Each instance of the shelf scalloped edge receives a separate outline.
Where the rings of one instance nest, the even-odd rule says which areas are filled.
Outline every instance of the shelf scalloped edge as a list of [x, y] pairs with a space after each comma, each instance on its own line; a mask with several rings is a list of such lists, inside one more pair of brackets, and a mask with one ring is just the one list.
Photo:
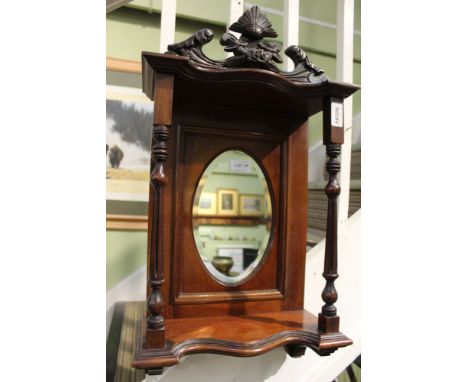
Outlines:
[[[137, 345], [133, 367], [148, 370], [154, 370], [175, 365], [185, 356], [198, 353], [210, 353], [241, 357], [249, 357], [262, 354], [279, 347], [283, 346], [288, 353], [294, 357], [304, 354], [297, 351], [298, 347], [308, 347], [320, 355], [325, 356], [329, 355], [338, 349], [352, 344], [352, 340], [340, 332], [332, 333], [320, 333], [315, 325], [310, 326], [308, 330], [278, 330], [270, 335], [253, 340], [237, 341], [222, 339], [214, 336], [202, 338], [188, 338], [182, 335], [185, 339], [178, 342], [172, 342], [170, 336], [166, 340], [166, 347], [159, 349], [145, 349], [144, 340], [146, 325], [144, 318], [137, 329]], [[197, 319], [167, 319], [168, 325], [178, 325], [178, 321], [187, 327], [188, 333], [195, 330], [198, 324], [200, 327], [204, 326], [197, 323]], [[246, 317], [251, 316], [229, 316], [230, 320], [237, 321], [239, 325], [243, 324]], [[212, 321], [223, 319], [228, 316], [211, 317]], [[267, 319], [269, 313], [261, 313], [262, 318]], [[305, 312], [316, 319], [312, 314], [304, 310], [292, 312]], [[205, 326], [210, 317], [204, 317]], [[288, 321], [289, 327], [292, 323]]]

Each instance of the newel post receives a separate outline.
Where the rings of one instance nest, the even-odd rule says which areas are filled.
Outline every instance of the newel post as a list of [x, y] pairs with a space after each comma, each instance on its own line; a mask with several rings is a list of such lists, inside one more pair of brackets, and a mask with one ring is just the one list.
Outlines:
[[322, 308], [318, 321], [319, 325], [319, 330], [325, 333], [333, 333], [339, 331], [339, 318], [336, 307], [334, 305], [338, 297], [334, 282], [338, 277], [338, 216], [337, 199], [340, 193], [341, 189], [337, 179], [337, 175], [340, 170], [340, 162], [338, 158], [341, 151], [341, 146], [344, 142], [343, 113], [343, 99], [339, 98], [326, 98], [324, 101], [323, 114], [323, 142], [326, 147], [328, 159], [326, 168], [329, 178], [325, 190], [328, 200], [325, 255], [323, 276], [326, 280], [326, 284], [322, 294], [322, 298], [325, 303]]
[[174, 76], [162, 73], [156, 73], [155, 84], [153, 126], [151, 152], [152, 169], [150, 179], [153, 198], [151, 217], [151, 227], [148, 238], [149, 244], [148, 287], [149, 292], [147, 303], [148, 314], [147, 318], [146, 343], [146, 348], [163, 348], [165, 343], [165, 327], [163, 313], [164, 306], [161, 292], [161, 288], [164, 282], [163, 265], [164, 250], [163, 233], [164, 229], [163, 218], [163, 201], [164, 189], [168, 182], [164, 166], [169, 156], [167, 142], [170, 137], [170, 127], [172, 123], [172, 109]]

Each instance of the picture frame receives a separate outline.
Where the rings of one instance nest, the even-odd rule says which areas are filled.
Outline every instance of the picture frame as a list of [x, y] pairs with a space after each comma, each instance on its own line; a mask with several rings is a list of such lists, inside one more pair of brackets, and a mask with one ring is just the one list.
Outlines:
[[142, 67], [141, 62], [110, 57], [106, 57], [106, 70], [127, 73], [138, 74], [142, 74]]
[[106, 214], [106, 230], [111, 231], [147, 231], [148, 227], [148, 217], [139, 215], [128, 215], [110, 214]]
[[211, 215], [215, 216], [217, 213], [217, 193], [211, 192], [202, 192], [199, 198], [197, 209], [195, 215], [202, 216]]
[[152, 103], [143, 93], [141, 89], [107, 84], [106, 90], [106, 199], [113, 200], [147, 202], [149, 197], [149, 179], [151, 155], [149, 150], [152, 128], [152, 119], [153, 107]]
[[[106, 193], [106, 230], [111, 231], [146, 231], [148, 223], [147, 211], [148, 207], [148, 194], [118, 193]], [[107, 83], [106, 96], [107, 99], [131, 100], [136, 98], [142, 102], [148, 102], [146, 96], [140, 91], [140, 85], [142, 80], [141, 71], [141, 62], [137, 61], [133, 61], [110, 57], [106, 57], [106, 85]], [[106, 152], [106, 164], [109, 160]], [[109, 93], [113, 93], [109, 98]]]
[[238, 191], [234, 189], [217, 189], [218, 206], [218, 210], [217, 215], [220, 216], [237, 216], [239, 211], [238, 208]]
[[240, 200], [239, 204], [240, 206], [239, 210], [241, 216], [263, 216], [265, 213], [265, 199], [264, 195], [248, 194], [240, 194]]
[[265, 193], [264, 196], [266, 211], [265, 216], [267, 216], [271, 217], [273, 212], [272, 211], [272, 204], [271, 198], [269, 193]]

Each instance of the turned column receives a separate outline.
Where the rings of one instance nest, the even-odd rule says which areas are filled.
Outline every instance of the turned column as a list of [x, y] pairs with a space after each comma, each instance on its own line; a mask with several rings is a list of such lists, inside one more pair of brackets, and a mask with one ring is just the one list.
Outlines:
[[161, 288], [164, 282], [163, 261], [165, 248], [163, 211], [164, 205], [164, 189], [168, 182], [168, 178], [166, 174], [164, 165], [169, 156], [167, 142], [170, 137], [170, 127], [172, 119], [173, 76], [157, 72], [155, 82], [154, 109], [152, 143], [151, 151], [152, 169], [150, 177], [150, 185], [153, 198], [151, 217], [151, 228], [149, 235], [148, 293], [147, 306], [148, 313], [147, 317], [146, 340], [146, 348], [163, 348], [165, 343], [164, 304]]
[[329, 178], [325, 190], [328, 200], [325, 255], [323, 276], [327, 282], [322, 293], [322, 298], [325, 303], [318, 318], [319, 330], [325, 333], [339, 332], [339, 316], [337, 316], [337, 310], [334, 304], [337, 300], [338, 296], [334, 283], [338, 276], [338, 218], [337, 199], [341, 191], [337, 176], [340, 170], [340, 162], [338, 158], [341, 151], [341, 145], [344, 141], [343, 114], [343, 99], [329, 98], [324, 101], [324, 114], [323, 118], [324, 124], [323, 136], [328, 158], [326, 169]]

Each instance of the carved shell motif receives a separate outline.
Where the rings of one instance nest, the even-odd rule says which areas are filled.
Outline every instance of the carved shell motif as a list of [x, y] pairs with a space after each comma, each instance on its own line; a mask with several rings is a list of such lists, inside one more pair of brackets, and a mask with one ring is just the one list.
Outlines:
[[272, 28], [272, 24], [268, 19], [265, 14], [263, 14], [258, 6], [254, 6], [249, 10], [248, 10], [239, 18], [237, 22], [233, 23], [229, 28], [229, 30], [240, 33], [245, 36], [256, 40], [261, 39], [265, 37], [270, 37], [274, 38], [278, 36], [277, 32]]
[[167, 51], [188, 57], [190, 64], [197, 67], [207, 69], [251, 68], [264, 69], [275, 72], [291, 82], [319, 84], [328, 81], [326, 74], [319, 68], [310, 62], [304, 51], [299, 46], [290, 46], [284, 52], [294, 63], [295, 67], [293, 71], [287, 72], [280, 70], [275, 64], [283, 62], [280, 54], [281, 44], [277, 42], [262, 40], [266, 37], [274, 38], [278, 36], [271, 23], [258, 6], [253, 6], [248, 10], [246, 10], [239, 20], [230, 26], [229, 30], [240, 33], [240, 39], [231, 33], [225, 33], [221, 38], [220, 42], [226, 52], [232, 52], [233, 56], [221, 61], [210, 59], [203, 52], [201, 47], [213, 39], [213, 32], [208, 29], [200, 30], [187, 39], [179, 43], [169, 45]]

